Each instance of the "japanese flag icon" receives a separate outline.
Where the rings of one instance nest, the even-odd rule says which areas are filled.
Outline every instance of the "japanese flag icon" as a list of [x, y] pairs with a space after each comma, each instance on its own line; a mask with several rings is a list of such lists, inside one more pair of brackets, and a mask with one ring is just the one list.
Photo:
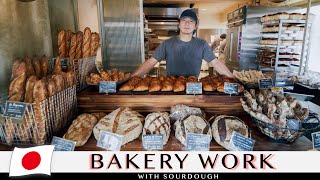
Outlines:
[[54, 148], [54, 145], [42, 145], [44, 146], [40, 146], [28, 148], [15, 148], [12, 154], [9, 173], [9, 176], [20, 176], [32, 174], [42, 174], [51, 175], [51, 160]]

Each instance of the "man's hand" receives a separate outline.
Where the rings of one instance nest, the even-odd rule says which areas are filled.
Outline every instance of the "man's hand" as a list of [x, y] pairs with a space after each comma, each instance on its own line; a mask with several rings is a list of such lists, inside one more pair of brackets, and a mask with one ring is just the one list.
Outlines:
[[218, 59], [216, 59], [212, 60], [209, 64], [210, 65], [213, 67], [214, 67], [214, 68], [219, 74], [228, 76], [230, 78], [235, 78], [235, 77], [225, 65], [226, 64], [221, 63]]
[[140, 65], [138, 69], [133, 73], [132, 74], [130, 78], [134, 76], [138, 76], [142, 77], [150, 71], [158, 62], [155, 58], [152, 57], [150, 58], [141, 65]]

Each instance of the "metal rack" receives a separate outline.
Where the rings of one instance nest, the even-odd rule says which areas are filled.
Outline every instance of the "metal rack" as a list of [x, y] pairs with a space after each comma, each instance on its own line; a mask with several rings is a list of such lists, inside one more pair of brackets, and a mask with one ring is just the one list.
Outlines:
[[[298, 75], [305, 72], [301, 71], [305, 69], [307, 60], [309, 55], [308, 51], [310, 44], [309, 38], [310, 30], [311, 23], [308, 23], [309, 28], [305, 27], [306, 21], [304, 20], [277, 20], [262, 22], [262, 27], [270, 27], [274, 26], [278, 27], [275, 31], [261, 32], [261, 42], [264, 41], [264, 38], [272, 38], [271, 43], [261, 43], [261, 47], [269, 48], [269, 50], [262, 50], [259, 52], [269, 52], [271, 55], [273, 52], [273, 57], [269, 57], [269, 59], [266, 63], [265, 58], [262, 62], [257, 54], [257, 59], [259, 62], [259, 70], [266, 72], [266, 71], [273, 72], [273, 81], [276, 86], [290, 86], [294, 84], [289, 79], [290, 76]], [[291, 26], [301, 29], [299, 30], [294, 29], [290, 30], [286, 29], [290, 26]], [[307, 36], [303, 36], [305, 31], [307, 31]]]

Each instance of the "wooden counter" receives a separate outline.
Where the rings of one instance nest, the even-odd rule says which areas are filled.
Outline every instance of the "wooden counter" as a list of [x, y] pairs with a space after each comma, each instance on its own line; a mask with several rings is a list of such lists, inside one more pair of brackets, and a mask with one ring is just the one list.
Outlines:
[[185, 95], [185, 93], [161, 92], [156, 92], [152, 93], [146, 92], [139, 93], [125, 92], [119, 92], [115, 94], [99, 94], [96, 88], [91, 87], [79, 93], [77, 97], [78, 105], [80, 112], [111, 112], [120, 107], [128, 107], [139, 112], [147, 112], [166, 111], [170, 111], [170, 107], [174, 105], [180, 104], [184, 104], [189, 106], [198, 107], [205, 111], [206, 113], [219, 114], [226, 114], [241, 115], [245, 114], [240, 102], [241, 95], [236, 96], [232, 96], [217, 92], [211, 93], [205, 93], [202, 95]]
[[[306, 151], [312, 149], [312, 142], [304, 136], [296, 140], [295, 142], [287, 144], [285, 143], [279, 143], [275, 142], [260, 132], [257, 128], [251, 121], [250, 116], [239, 116], [249, 127], [251, 131], [251, 135], [255, 142], [254, 151]], [[171, 135], [168, 142], [164, 147], [163, 151], [183, 151], [184, 147], [178, 140], [174, 135], [174, 131], [171, 129]], [[141, 134], [139, 138], [123, 146], [122, 147], [121, 151], [143, 151]], [[84, 146], [75, 148], [75, 151], [101, 151], [105, 150], [95, 146], [97, 142], [92, 134], [89, 140]], [[223, 147], [216, 143], [214, 139], [212, 139], [210, 147], [210, 151], [227, 151]], [[0, 144], [0, 150], [4, 151], [5, 150], [11, 150], [14, 148], [12, 147]]]

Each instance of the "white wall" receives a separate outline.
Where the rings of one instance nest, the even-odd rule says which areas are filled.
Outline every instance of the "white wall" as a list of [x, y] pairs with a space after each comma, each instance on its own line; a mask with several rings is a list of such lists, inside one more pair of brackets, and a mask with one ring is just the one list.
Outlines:
[[[100, 29], [99, 20], [98, 9], [97, 0], [78, 0], [78, 18], [79, 30], [82, 31], [87, 27], [89, 27], [90, 28], [92, 32], [98, 32], [100, 35], [100, 39], [102, 39]], [[97, 61], [100, 62], [102, 61], [101, 54], [101, 48], [100, 48], [97, 53]], [[102, 45], [102, 40], [100, 41], [101, 45]]]

